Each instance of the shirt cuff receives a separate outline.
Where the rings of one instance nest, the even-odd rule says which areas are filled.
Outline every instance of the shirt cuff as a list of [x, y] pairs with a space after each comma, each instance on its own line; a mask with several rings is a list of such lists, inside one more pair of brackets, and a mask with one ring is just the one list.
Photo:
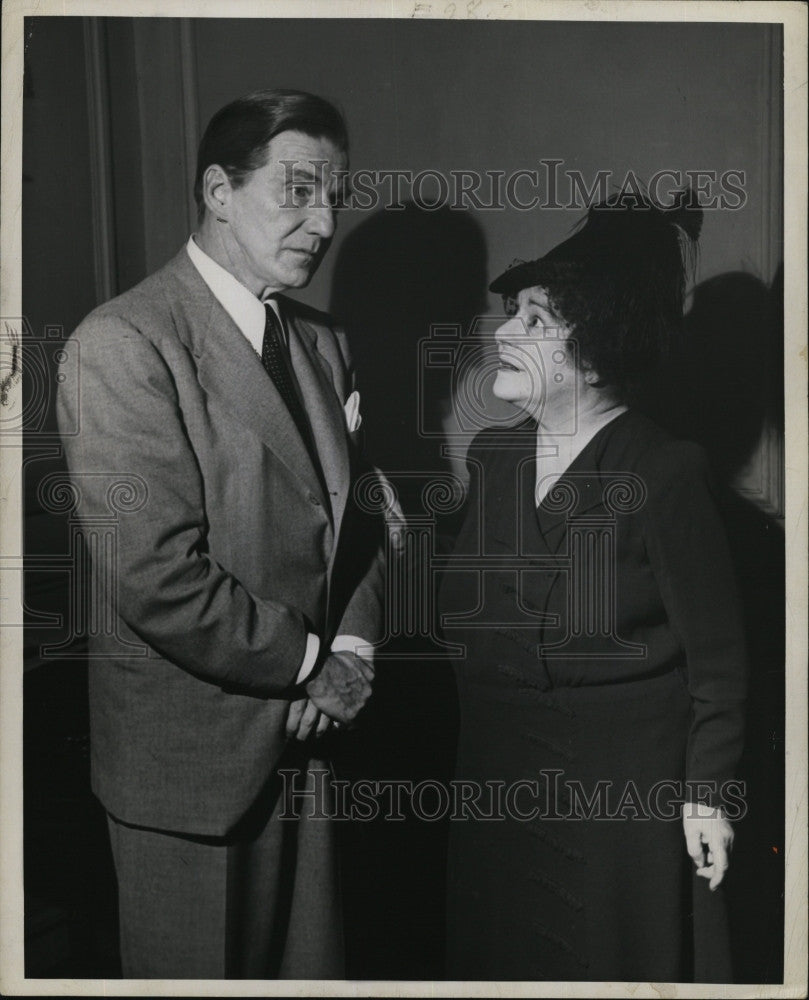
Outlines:
[[320, 649], [320, 640], [317, 634], [309, 633], [307, 639], [305, 653], [302, 663], [297, 676], [296, 684], [301, 685], [309, 676], [315, 667]]
[[351, 635], [337, 635], [333, 641], [331, 647], [331, 652], [349, 651], [360, 657], [373, 666], [374, 654], [374, 647], [365, 640], [357, 636]]
[[681, 811], [683, 818], [700, 819], [704, 819], [725, 818], [722, 808], [718, 806], [716, 807], [711, 806], [705, 802], [698, 800], [687, 800], [682, 804]]

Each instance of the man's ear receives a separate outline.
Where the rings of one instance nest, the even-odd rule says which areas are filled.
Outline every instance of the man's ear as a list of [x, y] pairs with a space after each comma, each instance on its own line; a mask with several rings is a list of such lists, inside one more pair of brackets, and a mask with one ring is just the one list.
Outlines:
[[202, 190], [204, 203], [209, 214], [221, 222], [227, 222], [233, 188], [226, 172], [219, 164], [212, 164], [207, 167], [203, 176], [203, 183]]

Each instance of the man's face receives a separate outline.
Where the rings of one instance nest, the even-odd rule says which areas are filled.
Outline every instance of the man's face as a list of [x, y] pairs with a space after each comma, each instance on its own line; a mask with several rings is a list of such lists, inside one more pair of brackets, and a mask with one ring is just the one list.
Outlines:
[[257, 296], [306, 286], [317, 268], [335, 232], [334, 203], [347, 162], [346, 155], [327, 138], [314, 138], [296, 131], [285, 131], [273, 138], [267, 146], [267, 163], [249, 174], [241, 187], [229, 189], [227, 207], [228, 232], [225, 244], [231, 272]]

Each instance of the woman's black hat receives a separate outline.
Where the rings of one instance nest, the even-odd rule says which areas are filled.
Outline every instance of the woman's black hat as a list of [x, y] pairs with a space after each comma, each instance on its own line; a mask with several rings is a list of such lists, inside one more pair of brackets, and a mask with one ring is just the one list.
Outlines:
[[692, 188], [678, 193], [672, 207], [663, 207], [636, 191], [617, 194], [601, 204], [591, 207], [573, 235], [536, 260], [515, 263], [490, 284], [490, 291], [511, 297], [524, 288], [542, 286], [564, 274], [589, 276], [641, 274], [648, 270], [656, 270], [661, 256], [668, 259], [673, 238], [677, 241], [677, 229], [682, 233], [682, 243], [692, 244], [698, 237], [702, 222], [702, 211]]

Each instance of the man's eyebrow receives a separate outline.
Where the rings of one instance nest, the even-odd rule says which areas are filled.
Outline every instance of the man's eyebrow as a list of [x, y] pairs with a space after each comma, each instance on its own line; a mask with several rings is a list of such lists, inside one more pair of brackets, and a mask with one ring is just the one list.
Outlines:
[[313, 181], [318, 179], [318, 174], [312, 166], [303, 164], [303, 167], [295, 165], [288, 173], [287, 178], [288, 183], [294, 183], [303, 180]]

